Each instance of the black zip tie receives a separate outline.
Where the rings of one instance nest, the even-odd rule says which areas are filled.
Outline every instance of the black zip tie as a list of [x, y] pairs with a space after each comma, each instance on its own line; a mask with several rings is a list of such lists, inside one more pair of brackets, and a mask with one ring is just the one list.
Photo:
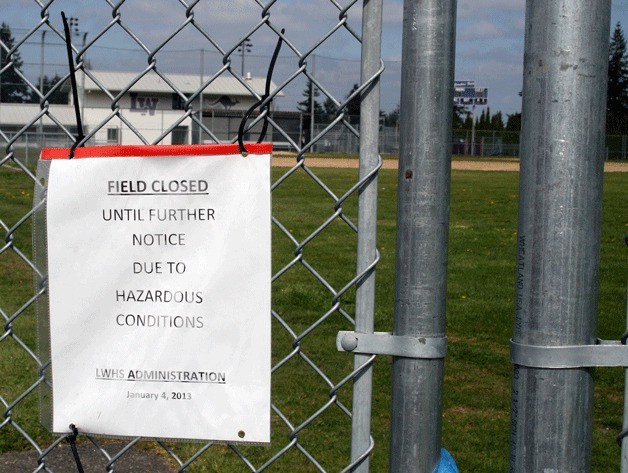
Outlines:
[[70, 424], [69, 427], [73, 433], [67, 436], [67, 440], [70, 445], [71, 449], [77, 468], [78, 473], [84, 473], [84, 470], [80, 460], [77, 448], [75, 443], [79, 433], [78, 430], [74, 424]]
[[[272, 57], [269, 66], [267, 73], [264, 96], [246, 111], [240, 124], [238, 132], [238, 143], [241, 154], [246, 156], [248, 153], [244, 145], [243, 138], [244, 130], [246, 123], [255, 109], [265, 100], [270, 96], [270, 89], [272, 76], [277, 58], [283, 41], [282, 35], [286, 32], [283, 28], [279, 37]], [[265, 138], [268, 126], [267, 114], [264, 118], [263, 126], [257, 143], [261, 143], [264, 138]], [[265, 111], [268, 113], [270, 109], [270, 101], [259, 111], [261, 112]]]
[[70, 153], [68, 159], [73, 159], [75, 150], [78, 146], [79, 143], [84, 137], [82, 124], [79, 105], [78, 91], [71, 44], [71, 34], [68, 22], [64, 13], [62, 10], [61, 14], [64, 26], [65, 39], [70, 73], [71, 87], [72, 91], [77, 127], [77, 136], [75, 141], [70, 150]]

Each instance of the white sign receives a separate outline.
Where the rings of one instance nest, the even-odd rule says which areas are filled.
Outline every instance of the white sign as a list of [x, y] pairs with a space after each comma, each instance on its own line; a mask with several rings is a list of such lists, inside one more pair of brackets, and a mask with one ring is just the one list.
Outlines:
[[132, 157], [83, 157], [51, 160], [48, 184], [47, 213], [50, 325], [53, 392], [53, 432], [67, 433], [69, 424], [75, 424], [81, 432], [95, 434], [266, 443], [270, 441], [270, 277], [270, 144], [266, 154]]

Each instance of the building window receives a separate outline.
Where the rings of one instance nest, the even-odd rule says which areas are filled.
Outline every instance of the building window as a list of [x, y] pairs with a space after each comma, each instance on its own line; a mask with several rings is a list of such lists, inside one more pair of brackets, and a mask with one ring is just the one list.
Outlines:
[[172, 94], [172, 109], [175, 110], [183, 110], [184, 108], [184, 101], [180, 95], [176, 94]]
[[188, 144], [188, 126], [176, 126], [172, 132], [171, 139], [171, 144], [176, 145], [184, 144]]
[[114, 143], [118, 144], [119, 142], [119, 129], [117, 128], [108, 128], [107, 131], [107, 143]]

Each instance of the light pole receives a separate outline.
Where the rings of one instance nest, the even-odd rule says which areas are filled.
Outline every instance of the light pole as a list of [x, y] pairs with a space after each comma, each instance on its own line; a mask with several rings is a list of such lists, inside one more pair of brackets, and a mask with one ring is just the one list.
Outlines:
[[[315, 122], [315, 86], [313, 81], [310, 81], [310, 135], [309, 139], [310, 141], [314, 138], [315, 126], [314, 128]], [[314, 76], [316, 68], [316, 56], [312, 53], [312, 76]]]
[[[41, 41], [40, 69], [40, 79], [39, 83], [40, 87], [40, 93], [44, 96], [44, 51], [46, 30], [42, 30]], [[39, 121], [39, 134], [40, 148], [44, 147], [43, 117]]]
[[44, 94], [43, 84], [44, 72], [44, 51], [46, 30], [42, 30], [41, 40], [41, 44], [40, 65], [40, 92], [43, 96]]
[[475, 108], [476, 106], [475, 101], [472, 106], [472, 110], [471, 114], [472, 120], [472, 126], [471, 145], [471, 155], [474, 156], [475, 154]]
[[253, 51], [251, 49], [253, 45], [250, 39], [251, 38], [246, 38], [241, 44], [237, 51], [241, 53], [241, 74], [244, 78], [244, 64], [245, 52], [251, 53], [249, 52]]
[[[85, 66], [84, 65], [82, 69], [81, 82], [80, 106], [81, 112], [80, 111], [81, 117], [84, 117], [85, 99], [85, 74], [84, 70]], [[80, 36], [79, 25], [79, 19], [75, 17], [70, 17], [69, 20], [70, 31], [71, 35]], [[81, 51], [85, 47], [87, 32], [84, 32], [82, 36], [82, 40]], [[85, 63], [85, 57], [83, 56], [82, 62]]]
[[70, 33], [73, 35], [77, 35], [77, 37], [79, 33], [79, 29], [78, 27], [79, 23], [79, 19], [75, 17], [71, 17], [68, 19], [69, 23]]
[[[81, 82], [81, 117], [85, 118], [84, 117], [84, 112], [86, 96], [85, 91], [85, 74], [84, 70], [86, 65], [84, 65], [82, 69]], [[84, 50], [85, 48], [87, 32], [83, 33], [81, 49]], [[83, 63], [85, 64], [85, 60], [85, 56], [83, 56]]]

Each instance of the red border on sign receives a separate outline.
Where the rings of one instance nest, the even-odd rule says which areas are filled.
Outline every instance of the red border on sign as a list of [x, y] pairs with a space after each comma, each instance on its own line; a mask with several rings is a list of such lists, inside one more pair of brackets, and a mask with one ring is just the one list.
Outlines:
[[[205, 155], [241, 155], [239, 144], [190, 145], [125, 145], [80, 147], [75, 149], [74, 158], [120, 157], [178, 156]], [[58, 159], [69, 159], [70, 148], [44, 148], [41, 152], [41, 159], [45, 160]], [[268, 154], [272, 152], [272, 143], [249, 143], [244, 145], [248, 153], [257, 154]]]

